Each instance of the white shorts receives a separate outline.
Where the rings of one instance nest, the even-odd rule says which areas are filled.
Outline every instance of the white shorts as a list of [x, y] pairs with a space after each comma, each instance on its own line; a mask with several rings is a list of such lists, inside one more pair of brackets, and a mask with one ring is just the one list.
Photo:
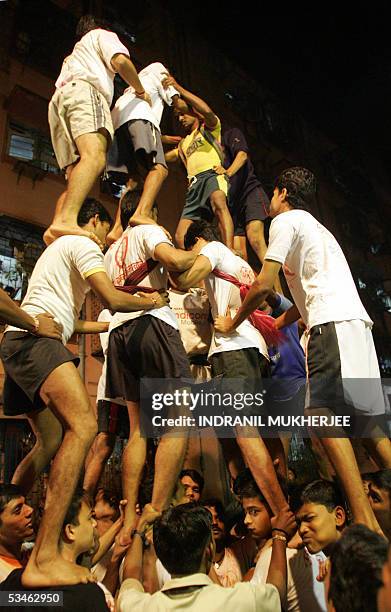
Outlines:
[[379, 367], [370, 324], [357, 319], [348, 321], [330, 322], [312, 327], [310, 331], [306, 354], [307, 360], [308, 389], [306, 401], [306, 408], [317, 408], [326, 407], [337, 412], [349, 408], [362, 415], [372, 416], [384, 414], [385, 410]]

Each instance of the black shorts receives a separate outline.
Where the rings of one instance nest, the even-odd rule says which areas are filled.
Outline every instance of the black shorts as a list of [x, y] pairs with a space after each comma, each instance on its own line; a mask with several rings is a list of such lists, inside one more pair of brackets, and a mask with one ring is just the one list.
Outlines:
[[3, 393], [4, 413], [9, 416], [13, 416], [27, 413], [44, 408], [45, 404], [39, 394], [40, 388], [51, 372], [64, 363], [71, 361], [77, 366], [79, 362], [79, 358], [69, 351], [60, 341], [48, 338], [38, 337], [28, 333], [10, 331], [5, 333], [0, 348], [0, 354], [6, 375], [4, 385]]
[[119, 127], [115, 132], [113, 141], [108, 153], [107, 164], [107, 171], [129, 174], [134, 174], [137, 170], [137, 164], [139, 164], [148, 172], [152, 169], [154, 165], [159, 164], [167, 168], [160, 133], [150, 121], [136, 119], [128, 122]]
[[98, 433], [107, 433], [112, 434], [121, 438], [126, 439], [129, 437], [129, 420], [127, 408], [126, 406], [105, 400], [98, 400], [97, 407]]
[[[255, 347], [251, 347], [237, 350], [219, 352], [210, 356], [209, 360], [211, 364], [213, 378], [217, 376], [222, 376], [221, 389], [221, 394], [229, 393], [235, 396], [238, 394], [252, 394], [254, 395], [262, 390], [262, 379], [270, 378], [270, 367], [269, 362]], [[246, 408], [246, 414], [263, 413], [264, 411], [254, 407], [254, 410], [251, 406], [248, 410]], [[235, 410], [224, 409], [224, 412], [235, 414]]]
[[230, 209], [234, 226], [234, 236], [246, 236], [246, 227], [249, 222], [255, 220], [264, 221], [267, 217], [270, 204], [268, 197], [261, 186], [260, 186], [250, 191], [240, 202], [230, 201]]
[[188, 219], [193, 221], [200, 220], [204, 220], [210, 222], [214, 219], [214, 214], [210, 202], [210, 196], [217, 191], [223, 191], [228, 200], [228, 192], [229, 186], [226, 176], [217, 174], [214, 170], [206, 170], [190, 178], [190, 184], [186, 196], [186, 201], [181, 215], [181, 219]]
[[114, 329], [110, 334], [107, 364], [106, 397], [123, 398], [129, 401], [140, 401], [140, 378], [180, 379], [191, 379], [189, 362], [178, 330], [158, 318], [151, 315], [144, 315], [127, 322], [119, 327]]

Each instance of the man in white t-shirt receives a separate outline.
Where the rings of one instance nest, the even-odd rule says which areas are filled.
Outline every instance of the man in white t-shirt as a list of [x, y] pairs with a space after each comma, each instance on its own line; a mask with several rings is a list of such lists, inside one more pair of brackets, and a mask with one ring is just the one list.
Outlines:
[[[115, 33], [101, 28], [93, 16], [84, 16], [79, 21], [76, 32], [78, 40], [71, 54], [64, 60], [60, 74], [55, 84], [56, 90], [49, 105], [49, 122], [53, 147], [59, 167], [65, 169], [68, 182], [67, 189], [59, 198], [52, 223], [44, 235], [45, 242], [49, 244], [59, 236], [66, 234], [87, 235], [78, 225], [77, 218], [81, 206], [105, 166], [107, 148], [113, 137], [114, 132], [110, 112], [114, 89], [113, 81], [117, 71], [129, 85], [134, 87], [136, 97], [149, 102], [149, 97], [144, 90], [128, 52]], [[92, 235], [93, 240], [98, 241], [97, 237]]]
[[[140, 434], [140, 382], [141, 378], [178, 379], [191, 379], [189, 363], [180, 336], [176, 317], [170, 306], [159, 309], [151, 309], [146, 317], [144, 312], [127, 313], [117, 312], [110, 323], [110, 335], [107, 365], [107, 375], [106, 394], [113, 398], [121, 397], [127, 400], [131, 434], [123, 455], [122, 474], [123, 497], [128, 501], [125, 511], [124, 525], [121, 533], [122, 541], [126, 542], [137, 522], [136, 506], [139, 485], [146, 457], [146, 440]], [[127, 226], [139, 203], [138, 197], [135, 192], [129, 191], [122, 198], [122, 225], [125, 233], [112, 245], [105, 257], [106, 270], [115, 286], [123, 287], [131, 285], [155, 289], [165, 289], [167, 285], [167, 270], [177, 272], [187, 269], [194, 260], [194, 255], [174, 248], [166, 234], [158, 224]], [[155, 458], [155, 473], [152, 500], [153, 507], [161, 511], [170, 501], [182, 465], [187, 443], [187, 436], [172, 436], [162, 435]], [[139, 270], [148, 265], [148, 272], [140, 282], [131, 282], [131, 274]], [[180, 406], [174, 406], [173, 411], [179, 410]]]
[[[240, 290], [230, 282], [217, 276], [212, 272], [219, 271], [233, 276], [242, 283], [251, 284], [254, 279], [253, 271], [245, 260], [233, 254], [231, 250], [218, 240], [212, 226], [204, 221], [195, 221], [189, 228], [185, 237], [185, 248], [198, 255], [192, 267], [177, 278], [178, 286], [184, 290], [204, 280], [214, 318], [228, 311], [233, 314], [240, 308], [241, 303]], [[262, 335], [247, 319], [232, 336], [215, 332], [213, 334], [208, 357], [211, 364], [213, 376], [223, 375], [228, 381], [224, 383], [226, 391], [232, 380], [232, 395], [238, 391], [255, 394], [257, 385], [262, 377], [269, 377], [269, 358], [266, 343]], [[256, 427], [245, 428], [241, 426], [236, 426], [236, 436], [239, 447], [257, 482], [267, 498], [274, 512], [282, 508], [286, 502], [277, 480], [271, 457]], [[240, 380], [241, 387], [237, 388]]]
[[[234, 319], [222, 317], [215, 322], [215, 329], [222, 333], [232, 334], [261, 303], [270, 292], [282, 266], [296, 306], [291, 312], [291, 322], [301, 316], [309, 331], [307, 351], [307, 365], [309, 388], [306, 413], [332, 419], [333, 412], [370, 418], [365, 420], [370, 433], [367, 442], [370, 453], [385, 466], [391, 466], [391, 444], [377, 424], [377, 416], [384, 414], [384, 406], [379, 369], [371, 331], [372, 322], [362, 305], [348, 265], [340, 246], [332, 234], [307, 211], [316, 192], [316, 179], [309, 169], [294, 167], [284, 171], [277, 179], [269, 213], [273, 220], [270, 229], [269, 245], [262, 270]], [[351, 443], [347, 437], [336, 437], [342, 433], [341, 428], [326, 426], [315, 431], [323, 436], [320, 441], [345, 489], [355, 520], [375, 529], [379, 528], [364, 491]]]
[[[115, 134], [112, 145], [109, 149], [107, 167], [108, 172], [122, 173], [123, 177], [119, 182], [125, 183], [128, 177], [140, 187], [143, 180], [142, 194], [134, 217], [148, 217], [168, 172], [161, 139], [160, 126], [164, 105], [172, 106], [179, 97], [178, 91], [172, 86], [163, 89], [162, 80], [168, 72], [163, 64], [156, 62], [145, 67], [138, 75], [144, 89], [150, 97], [151, 105], [136, 96], [134, 88], [130, 87], [118, 98], [112, 111], [112, 117]], [[121, 237], [120, 207], [114, 227], [107, 238], [110, 243]]]
[[[63, 329], [62, 342], [54, 339], [39, 337], [14, 327], [7, 327], [0, 348], [0, 353], [6, 375], [4, 386], [4, 412], [9, 415], [28, 414], [43, 448], [41, 454], [26, 457], [18, 469], [19, 484], [29, 485], [55, 454], [49, 477], [45, 509], [35, 545], [23, 578], [24, 585], [31, 587], [58, 584], [72, 584], [90, 579], [88, 571], [65, 561], [58, 553], [58, 535], [88, 451], [96, 433], [96, 422], [86, 389], [76, 368], [79, 360], [65, 346], [72, 334], [87, 292], [92, 288], [101, 300], [112, 310], [131, 311], [159, 307], [167, 303], [166, 296], [155, 293], [145, 297], [134, 297], [116, 290], [105, 273], [103, 255], [96, 243], [86, 236], [62, 236], [46, 249], [37, 262], [32, 274], [26, 295], [20, 307], [33, 317], [45, 312], [51, 313]], [[94, 232], [103, 243], [112, 222], [107, 212], [99, 202], [91, 198], [82, 205], [78, 218], [81, 228], [86, 232]]]

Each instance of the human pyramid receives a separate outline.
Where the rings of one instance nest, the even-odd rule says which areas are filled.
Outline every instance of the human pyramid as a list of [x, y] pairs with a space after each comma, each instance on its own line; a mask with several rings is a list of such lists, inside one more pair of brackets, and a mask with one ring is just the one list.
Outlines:
[[[5, 372], [4, 411], [7, 415], [26, 414], [37, 441], [17, 468], [11, 482], [0, 487], [0, 591], [56, 589], [64, 593], [65, 608], [82, 609], [84, 598], [91, 598], [94, 610], [108, 609], [117, 593], [118, 610], [218, 610], [225, 606], [239, 610], [326, 610], [323, 578], [330, 582], [328, 597], [335, 610], [390, 609], [391, 561], [387, 561], [387, 538], [391, 538], [391, 445], [383, 424], [385, 409], [378, 362], [371, 332], [372, 322], [362, 304], [347, 262], [337, 240], [310, 212], [316, 192], [315, 174], [303, 167], [289, 167], [276, 178], [270, 202], [254, 172], [244, 134], [237, 128], [226, 129], [206, 102], [179, 84], [159, 61], [137, 72], [128, 51], [116, 34], [88, 15], [79, 21], [75, 48], [64, 60], [48, 110], [53, 149], [67, 182], [44, 238], [47, 247], [37, 262], [20, 308], [1, 293], [0, 314], [8, 324], [0, 350]], [[290, 434], [280, 432], [268, 439], [256, 425], [236, 423], [230, 440], [214, 431], [212, 443], [223, 457], [227, 484], [216, 486], [216, 499], [202, 500], [203, 475], [185, 466], [201, 451], [189, 428], [167, 427], [157, 441], [150, 495], [144, 496], [147, 441], [142, 432], [141, 381], [166, 378], [168, 391], [211, 379], [221, 379], [228, 393], [256, 396], [261, 381], [273, 381], [268, 413], [324, 417], [334, 424], [309, 428], [316, 453], [328, 467], [328, 477], [297, 487], [301, 475], [293, 475], [293, 486], [287, 487]], [[77, 367], [79, 360], [65, 345], [73, 333], [101, 333], [104, 362], [98, 388], [96, 417]], [[188, 188], [174, 240], [159, 222], [156, 201], [171, 164], [178, 162], [187, 170]], [[122, 460], [122, 511], [98, 486], [105, 464], [113, 450], [120, 423], [129, 428]], [[24, 502], [36, 479], [51, 461], [44, 511], [28, 560], [22, 559], [22, 541], [32, 536], [31, 508]], [[104, 170], [123, 186], [114, 223], [102, 204], [88, 195]], [[337, 413], [350, 415], [374, 470], [363, 479], [351, 440], [333, 418]], [[97, 322], [77, 320], [88, 290], [92, 289], [105, 306]], [[170, 107], [186, 136], [161, 136], [160, 127], [164, 106]], [[341, 587], [346, 555], [356, 570], [357, 591]], [[247, 241], [258, 259], [260, 272], [257, 276], [247, 261]], [[5, 520], [17, 508], [25, 526], [19, 531]], [[128, 85], [113, 105], [115, 74]], [[187, 413], [185, 404], [171, 405], [168, 422]], [[282, 267], [294, 304], [283, 295], [279, 276]], [[376, 598], [373, 607], [354, 607], [354, 598], [365, 598]], [[267, 246], [264, 234], [264, 219], [272, 218]], [[229, 521], [226, 503], [229, 498], [236, 507]], [[254, 404], [251, 414], [263, 414]], [[290, 568], [296, 565], [302, 581]], [[79, 562], [82, 552], [90, 561]]]

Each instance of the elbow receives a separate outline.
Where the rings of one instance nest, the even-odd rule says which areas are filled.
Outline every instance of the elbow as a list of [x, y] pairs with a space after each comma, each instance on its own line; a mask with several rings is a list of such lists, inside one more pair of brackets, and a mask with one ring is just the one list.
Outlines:
[[121, 71], [129, 60], [124, 54], [120, 53], [114, 56], [111, 61], [112, 66], [117, 73], [121, 74]]

